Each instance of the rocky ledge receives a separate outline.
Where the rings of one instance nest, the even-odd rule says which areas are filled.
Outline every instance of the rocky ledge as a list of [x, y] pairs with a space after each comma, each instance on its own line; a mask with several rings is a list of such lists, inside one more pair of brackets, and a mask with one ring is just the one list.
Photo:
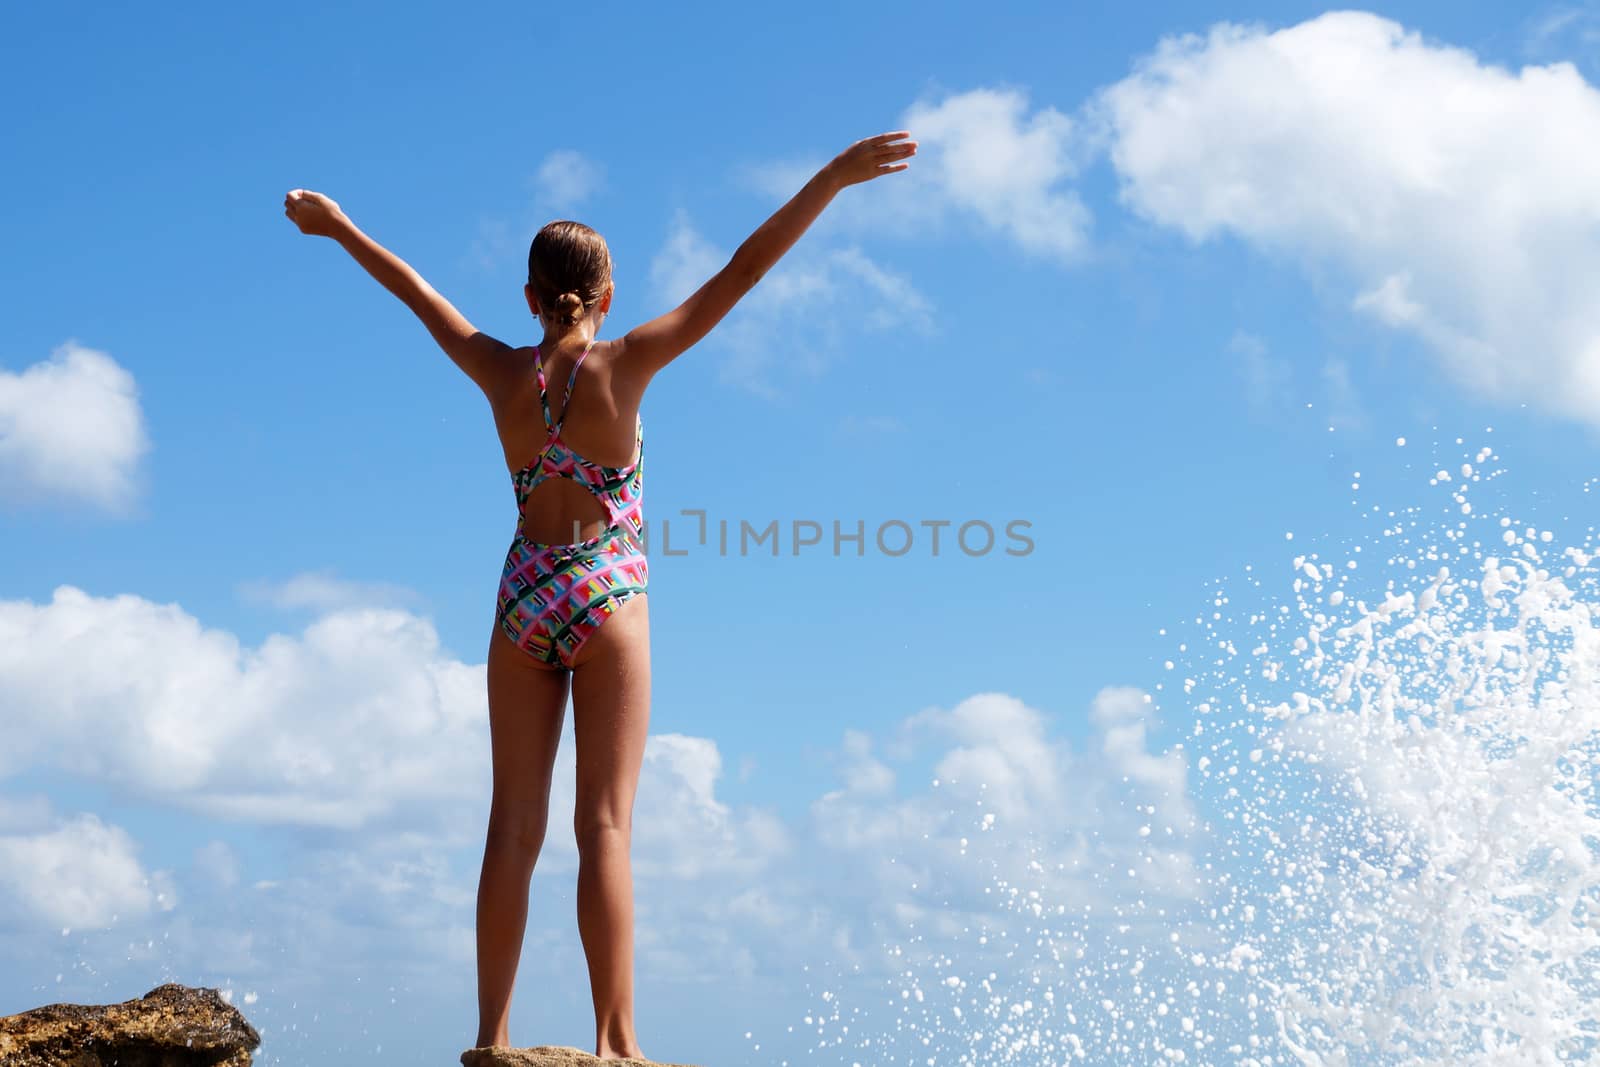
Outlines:
[[107, 1006], [50, 1005], [0, 1019], [0, 1064], [9, 1067], [248, 1067], [261, 1040], [257, 1031], [213, 989], [197, 989], [167, 983], [141, 998]]
[[602, 1060], [580, 1049], [564, 1046], [538, 1046], [529, 1048], [485, 1047], [468, 1050], [461, 1055], [463, 1067], [598, 1067], [688, 1067], [688, 1065], [667, 1064], [635, 1058]]

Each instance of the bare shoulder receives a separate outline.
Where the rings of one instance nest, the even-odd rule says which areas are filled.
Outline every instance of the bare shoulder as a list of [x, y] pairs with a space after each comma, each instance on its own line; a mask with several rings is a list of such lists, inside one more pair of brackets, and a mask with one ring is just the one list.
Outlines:
[[535, 388], [536, 380], [534, 350], [532, 346], [515, 347], [506, 345], [498, 360], [495, 373], [484, 383], [484, 391], [492, 407], [498, 408], [506, 404], [515, 404], [531, 390]]
[[637, 407], [649, 382], [649, 375], [643, 373], [638, 361], [629, 358], [626, 337], [596, 342], [586, 361], [586, 365], [593, 365], [598, 373], [607, 379], [610, 393], [620, 408]]
[[504, 362], [510, 373], [510, 377], [532, 376], [534, 372], [535, 347], [531, 345], [519, 346], [513, 346], [507, 345]]

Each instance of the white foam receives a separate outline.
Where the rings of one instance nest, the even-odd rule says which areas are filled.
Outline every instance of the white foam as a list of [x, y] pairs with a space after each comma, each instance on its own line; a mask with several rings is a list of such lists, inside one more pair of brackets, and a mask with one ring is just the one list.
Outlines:
[[[1231, 662], [1208, 673], [1195, 693], [1237, 717], [1209, 729], [1214, 755], [1237, 751], [1240, 736], [1272, 740], [1247, 792], [1203, 761], [1197, 765], [1201, 790], [1216, 794], [1227, 818], [1219, 854], [1240, 853], [1244, 868], [1230, 880], [1230, 898], [1254, 910], [1221, 928], [1248, 950], [1274, 1021], [1276, 1043], [1301, 1064], [1551, 1064], [1583, 1060], [1600, 1050], [1600, 820], [1600, 587], [1587, 565], [1592, 548], [1559, 548], [1551, 531], [1480, 538], [1519, 549], [1506, 558], [1461, 548], [1479, 543], [1443, 521], [1383, 531], [1394, 541], [1381, 602], [1319, 594], [1313, 585], [1296, 586], [1291, 613], [1306, 621], [1294, 637], [1240, 638], [1259, 662], [1250, 673]], [[1460, 577], [1424, 565], [1447, 554], [1468, 565]], [[1274, 685], [1255, 683], [1267, 663], [1293, 698], [1273, 698]], [[1259, 880], [1272, 869], [1297, 875], [1270, 888]], [[1497, 474], [1462, 463], [1460, 476], [1477, 480]], [[1574, 560], [1572, 568], [1549, 567], [1545, 558]]]

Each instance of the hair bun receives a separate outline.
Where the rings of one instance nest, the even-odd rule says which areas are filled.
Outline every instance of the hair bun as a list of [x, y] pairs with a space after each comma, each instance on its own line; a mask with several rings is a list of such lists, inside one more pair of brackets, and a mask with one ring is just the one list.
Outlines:
[[569, 291], [559, 295], [556, 302], [556, 310], [558, 318], [564, 323], [570, 325], [576, 324], [582, 315], [584, 308], [584, 302], [577, 291]]
[[588, 226], [569, 220], [556, 220], [541, 228], [530, 246], [528, 261], [528, 287], [538, 306], [540, 317], [551, 323], [576, 325], [588, 310], [598, 308], [606, 299], [611, 286], [611, 260], [604, 239]]

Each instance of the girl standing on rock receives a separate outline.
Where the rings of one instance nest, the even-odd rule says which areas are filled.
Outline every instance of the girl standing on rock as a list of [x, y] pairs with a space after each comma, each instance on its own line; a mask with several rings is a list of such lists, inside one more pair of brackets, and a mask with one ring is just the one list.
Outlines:
[[642, 398], [655, 374], [706, 335], [788, 250], [843, 188], [907, 168], [917, 146], [901, 131], [863, 139], [839, 154], [740, 246], [728, 264], [674, 310], [607, 342], [596, 338], [613, 300], [611, 258], [604, 238], [580, 222], [554, 221], [540, 230], [530, 246], [525, 301], [544, 331], [537, 345], [515, 348], [479, 332], [408, 265], [357, 228], [332, 199], [300, 188], [287, 193], [284, 212], [304, 234], [333, 237], [355, 260], [417, 315], [441, 347], [487, 396], [516, 494], [519, 521], [502, 573], [487, 661], [493, 788], [477, 905], [479, 1047], [508, 1045], [509, 1006], [526, 923], [529, 884], [546, 831], [550, 785], [569, 689], [573, 700], [577, 766], [574, 822], [579, 854], [577, 921], [588, 964], [596, 1024], [595, 1055], [603, 1059], [643, 1058], [634, 1029], [631, 817], [647, 734], [650, 676], [647, 588], [648, 568], [642, 545]]

